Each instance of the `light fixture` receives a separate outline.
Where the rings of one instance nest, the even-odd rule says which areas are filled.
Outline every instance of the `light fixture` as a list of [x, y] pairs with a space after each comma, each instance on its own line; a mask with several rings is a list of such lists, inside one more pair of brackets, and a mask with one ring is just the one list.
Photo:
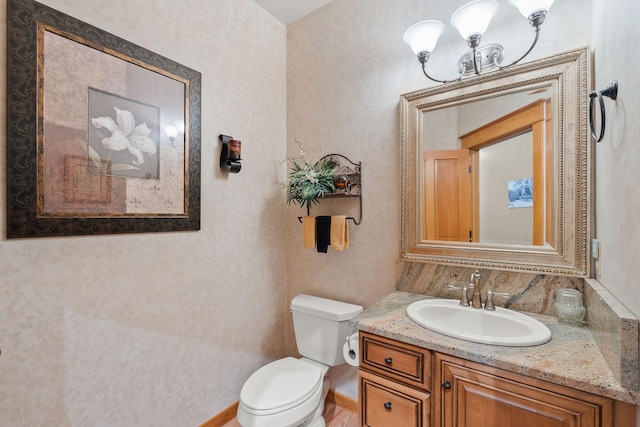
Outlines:
[[171, 143], [174, 148], [179, 149], [181, 148], [177, 146], [175, 142], [178, 135], [184, 135], [184, 131], [185, 125], [184, 120], [177, 120], [172, 123], [167, 125], [163, 128], [166, 135], [168, 136]]
[[529, 54], [538, 41], [539, 35], [539, 28], [543, 23], [547, 13], [554, 0], [508, 0], [508, 3], [518, 8], [521, 14], [528, 19], [530, 24], [535, 30], [535, 37], [529, 49], [519, 58], [510, 64], [503, 66], [504, 48], [498, 44], [492, 44], [479, 48], [482, 37], [500, 7], [496, 0], [474, 0], [458, 8], [451, 17], [451, 25], [456, 28], [472, 50], [462, 55], [458, 62], [458, 69], [459, 75], [453, 80], [443, 80], [434, 78], [427, 73], [426, 64], [440, 37], [444, 30], [444, 26], [440, 21], [428, 20], [418, 22], [405, 31], [403, 38], [417, 56], [426, 77], [440, 83], [448, 83], [460, 80], [466, 74], [471, 73], [480, 74], [483, 68], [495, 66], [501, 69], [517, 64]]
[[220, 134], [218, 138], [222, 141], [222, 146], [220, 158], [220, 167], [223, 171], [231, 173], [239, 173], [241, 169], [241, 141], [235, 139], [231, 136]]

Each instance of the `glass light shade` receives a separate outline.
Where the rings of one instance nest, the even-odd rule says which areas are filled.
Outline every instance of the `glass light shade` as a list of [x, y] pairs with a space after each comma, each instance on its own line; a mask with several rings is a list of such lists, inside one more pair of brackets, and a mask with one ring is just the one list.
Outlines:
[[416, 55], [422, 52], [427, 52], [431, 53], [435, 47], [440, 36], [444, 30], [444, 25], [442, 22], [434, 20], [426, 20], [415, 24], [406, 30], [403, 36], [403, 40], [408, 44]]
[[542, 11], [547, 12], [555, 0], [508, 0], [508, 3], [518, 8], [520, 12], [525, 18], [529, 18], [534, 13]]
[[474, 0], [462, 6], [454, 12], [451, 18], [451, 25], [455, 27], [459, 32], [463, 39], [467, 40], [472, 36], [477, 35], [482, 36], [487, 29], [490, 22], [498, 11], [499, 5], [495, 0]]
[[185, 124], [184, 120], [177, 120], [173, 122], [173, 124], [177, 129], [179, 133], [184, 133], [185, 125]]
[[165, 125], [164, 130], [165, 132], [169, 138], [175, 138], [178, 134], [179, 130], [175, 125], [171, 124], [166, 126]]

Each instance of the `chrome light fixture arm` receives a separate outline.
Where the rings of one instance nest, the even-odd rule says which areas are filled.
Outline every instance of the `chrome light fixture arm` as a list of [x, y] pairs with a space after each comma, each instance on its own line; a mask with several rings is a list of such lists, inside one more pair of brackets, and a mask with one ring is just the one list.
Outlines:
[[421, 64], [424, 75], [429, 79], [436, 82], [445, 84], [455, 82], [461, 80], [466, 72], [466, 67], [464, 68], [457, 78], [450, 80], [443, 80], [435, 78], [429, 75], [426, 70], [426, 64], [429, 58], [430, 54], [429, 52], [422, 52], [418, 55], [418, 59]]
[[529, 17], [529, 21], [531, 25], [535, 28], [535, 36], [533, 41], [531, 45], [527, 51], [519, 58], [508, 65], [501, 65], [498, 61], [494, 54], [494, 64], [501, 70], [517, 64], [529, 54], [533, 49], [536, 45], [539, 39], [540, 31], [540, 27], [544, 21], [546, 15], [546, 11], [540, 11], [533, 14]]
[[[478, 64], [477, 48], [480, 44], [482, 36], [477, 34], [471, 36], [467, 39], [467, 43], [472, 49], [473, 64], [474, 68], [475, 74], [479, 75], [482, 67]], [[466, 66], [465, 71], [466, 73]]]
[[479, 75], [481, 71], [481, 66], [480, 68], [479, 63], [476, 49], [475, 46], [472, 50], [473, 57], [473, 61], [474, 69], [476, 75]]

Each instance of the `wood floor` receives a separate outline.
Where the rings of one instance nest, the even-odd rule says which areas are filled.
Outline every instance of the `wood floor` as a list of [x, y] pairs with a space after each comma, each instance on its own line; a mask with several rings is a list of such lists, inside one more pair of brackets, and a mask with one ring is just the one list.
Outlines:
[[[327, 427], [358, 427], [358, 415], [351, 411], [341, 407], [332, 402], [326, 402], [324, 410], [324, 415]], [[224, 425], [223, 427], [240, 427], [240, 425], [234, 418], [233, 420]]]

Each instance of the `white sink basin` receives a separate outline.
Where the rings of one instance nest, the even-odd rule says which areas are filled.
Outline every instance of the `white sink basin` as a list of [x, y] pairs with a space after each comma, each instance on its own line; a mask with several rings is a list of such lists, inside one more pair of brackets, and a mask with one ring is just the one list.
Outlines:
[[423, 327], [448, 336], [478, 343], [505, 346], [533, 346], [548, 342], [551, 338], [551, 333], [547, 326], [529, 316], [507, 309], [499, 307], [494, 311], [461, 306], [458, 300], [446, 299], [428, 299], [415, 302], [407, 306], [407, 314], [410, 319]]

